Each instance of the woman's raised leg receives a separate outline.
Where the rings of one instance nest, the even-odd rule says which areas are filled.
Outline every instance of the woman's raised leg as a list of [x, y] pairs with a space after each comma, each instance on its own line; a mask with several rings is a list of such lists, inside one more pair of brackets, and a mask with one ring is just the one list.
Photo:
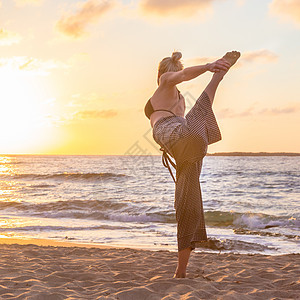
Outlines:
[[[212, 78], [210, 82], [205, 89], [205, 91], [207, 94], [212, 104], [214, 99], [217, 88], [224, 76], [228, 71], [225, 71], [221, 70], [221, 71], [214, 73]], [[231, 65], [231, 66], [234, 65], [240, 56], [240, 53], [236, 51], [231, 51], [233, 52], [227, 52], [224, 56], [223, 58], [227, 60]]]
[[217, 89], [219, 84], [223, 78], [224, 74], [223, 76], [220, 72], [218, 73], [214, 73], [211, 80], [207, 86], [204, 91], [205, 91], [210, 101], [212, 105], [215, 95]]

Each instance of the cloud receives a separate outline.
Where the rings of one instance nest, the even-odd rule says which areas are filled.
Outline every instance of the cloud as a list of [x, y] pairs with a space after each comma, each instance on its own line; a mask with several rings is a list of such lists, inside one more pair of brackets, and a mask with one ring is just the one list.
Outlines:
[[86, 119], [91, 118], [95, 119], [102, 118], [111, 118], [116, 116], [117, 115], [117, 111], [112, 109], [108, 110], [89, 110], [81, 111], [76, 113], [76, 117], [82, 119]]
[[[271, 63], [277, 61], [278, 57], [278, 55], [266, 49], [262, 49], [260, 50], [244, 52], [241, 53], [241, 57], [238, 61], [236, 65], [236, 66], [240, 66], [244, 64], [245, 63]], [[188, 58], [186, 62], [191, 65], [202, 65], [207, 63], [216, 61], [218, 59], [222, 57], [217, 57], [211, 56], [213, 57], [198, 57], [189, 59]]]
[[300, 110], [300, 106], [296, 104], [285, 107], [273, 108], [266, 108], [258, 110], [253, 107], [251, 107], [241, 112], [236, 112], [231, 109], [227, 108], [221, 110], [217, 113], [220, 118], [232, 118], [245, 117], [262, 115], [275, 116], [287, 114], [291, 114], [296, 113]]
[[264, 62], [268, 63], [269, 62], [273, 62], [277, 61], [278, 57], [278, 55], [266, 49], [262, 49], [260, 50], [252, 51], [243, 53], [241, 58], [241, 62], [256, 62], [261, 61], [259, 62]]
[[59, 127], [63, 125], [69, 125], [83, 121], [89, 119], [106, 119], [113, 118], [118, 114], [117, 110], [111, 109], [107, 110], [85, 110], [74, 112], [70, 112], [62, 114], [55, 114], [49, 115], [46, 117], [46, 121], [50, 124]]
[[27, 5], [39, 5], [41, 4], [43, 0], [15, 0], [16, 6], [21, 7]]
[[26, 57], [27, 56], [23, 57], [0, 58], [0, 70], [1, 68], [5, 68], [8, 70], [17, 70], [27, 72], [28, 74], [35, 75], [40, 75], [45, 76], [49, 74], [51, 70], [56, 69], [65, 69], [70, 67], [66, 64], [62, 62], [55, 60], [41, 60], [41, 59]]
[[89, 0], [84, 3], [78, 4], [78, 11], [73, 14], [67, 14], [62, 17], [56, 24], [56, 28], [62, 33], [70, 37], [74, 38], [78, 38], [82, 37], [85, 33], [85, 29], [88, 24], [96, 21], [114, 6], [114, 1], [109, 1], [105, 0], [101, 1], [97, 0]]
[[232, 109], [226, 108], [221, 110], [218, 113], [218, 117], [222, 119], [223, 118], [232, 118], [243, 117], [247, 117], [253, 115], [253, 108], [249, 108], [244, 111], [240, 112], [234, 112]]
[[18, 44], [21, 40], [22, 39], [20, 35], [17, 33], [10, 31], [8, 31], [4, 29], [0, 29], [0, 46], [9, 46], [14, 44]]
[[259, 112], [261, 114], [271, 115], [275, 115], [290, 114], [298, 112], [300, 110], [299, 106], [295, 106], [297, 105], [293, 106], [285, 107], [282, 108], [278, 108], [264, 109]]
[[299, 25], [300, 25], [300, 1], [298, 0], [273, 0], [270, 4], [269, 8], [270, 8], [271, 15], [272, 14], [276, 15], [284, 19], [290, 20]]
[[139, 5], [141, 10], [146, 14], [150, 14], [159, 16], [163, 17], [170, 16], [174, 16], [189, 17], [196, 14], [201, 11], [206, 11], [211, 8], [211, 3], [212, 5], [213, 0], [163, 0], [165, 1], [157, 0], [142, 0]]

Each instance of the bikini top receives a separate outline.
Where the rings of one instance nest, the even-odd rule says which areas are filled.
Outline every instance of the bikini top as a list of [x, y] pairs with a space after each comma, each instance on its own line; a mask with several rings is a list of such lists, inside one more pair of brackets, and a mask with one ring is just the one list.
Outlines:
[[[151, 114], [156, 111], [166, 111], [171, 113], [175, 116], [177, 115], [173, 112], [169, 110], [164, 109], [160, 109], [154, 110], [150, 100], [152, 99], [150, 98], [147, 102], [144, 109], [145, 114], [148, 119], [150, 119]], [[180, 92], [177, 88], [178, 94], [179, 100], [180, 98]]]

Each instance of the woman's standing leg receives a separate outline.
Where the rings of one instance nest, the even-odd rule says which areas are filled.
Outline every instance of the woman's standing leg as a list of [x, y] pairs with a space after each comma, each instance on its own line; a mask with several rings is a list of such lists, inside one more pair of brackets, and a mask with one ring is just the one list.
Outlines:
[[[186, 275], [186, 270], [191, 252], [195, 247], [195, 242], [203, 242], [207, 240], [201, 191], [199, 179], [202, 165], [202, 159], [206, 153], [207, 145], [213, 142], [220, 140], [221, 136], [214, 116], [211, 107], [217, 88], [223, 77], [221, 74], [214, 74], [210, 82], [189, 113], [186, 117], [188, 130], [192, 137], [187, 139], [187, 143], [193, 143], [197, 147], [189, 146], [187, 147], [178, 143], [177, 148], [186, 148], [185, 153], [180, 153], [186, 158], [191, 161], [186, 161], [182, 164], [177, 162], [177, 166], [176, 175], [177, 179], [175, 195], [175, 204], [177, 224], [178, 246], [178, 262], [174, 277], [177, 278], [184, 278]], [[182, 249], [185, 244], [187, 247]], [[200, 149], [201, 145], [203, 149]]]
[[[177, 153], [177, 167], [176, 174], [177, 180], [175, 194], [175, 200], [176, 216], [178, 225], [178, 265], [174, 277], [181, 278], [186, 276], [186, 271], [191, 251], [194, 249], [196, 241], [202, 241], [206, 239], [206, 234], [203, 208], [199, 178], [201, 172], [202, 160], [206, 153], [207, 145], [211, 144], [220, 140], [221, 136], [214, 114], [211, 107], [214, 99], [217, 88], [227, 71], [220, 71], [212, 76], [211, 80], [193, 107], [186, 116], [187, 124], [187, 133], [191, 134], [192, 139], [186, 139], [187, 142], [179, 143], [175, 146], [178, 148], [173, 150]], [[240, 52], [227, 52], [224, 58], [233, 65], [240, 56]], [[198, 156], [195, 150], [196, 146], [198, 149]], [[187, 158], [186, 162], [182, 163], [180, 162]], [[177, 218], [180, 214], [182, 217]], [[193, 232], [190, 228], [194, 228]], [[190, 145], [191, 143], [197, 146]], [[190, 244], [190, 246], [183, 246]]]
[[195, 247], [195, 241], [202, 242], [207, 240], [202, 204], [201, 192], [199, 178], [202, 165], [202, 160], [192, 163], [186, 162], [180, 167], [180, 171], [177, 167], [176, 174], [177, 180], [175, 190], [175, 204], [177, 227], [178, 258], [178, 264], [174, 277], [185, 277], [186, 269], [190, 253]]
[[178, 263], [177, 268], [174, 275], [174, 278], [185, 278], [186, 276], [186, 270], [192, 248], [187, 248], [178, 252]]

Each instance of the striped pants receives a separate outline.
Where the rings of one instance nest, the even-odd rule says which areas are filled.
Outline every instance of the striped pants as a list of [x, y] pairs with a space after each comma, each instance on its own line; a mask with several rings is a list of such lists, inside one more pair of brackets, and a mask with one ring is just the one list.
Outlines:
[[[160, 118], [154, 125], [153, 130], [153, 138], [160, 146], [163, 151], [163, 163], [169, 170], [175, 182], [175, 201], [174, 205], [176, 213], [178, 250], [179, 251], [190, 247], [195, 250], [196, 242], [202, 242], [207, 240], [200, 184], [199, 179], [202, 166], [202, 161], [207, 152], [207, 146], [221, 140], [221, 135], [212, 107], [209, 97], [204, 91], [188, 113], [185, 118], [180, 116], [169, 116]], [[169, 160], [176, 169], [176, 182], [168, 164]], [[168, 155], [175, 158], [176, 166], [172, 161]]]

